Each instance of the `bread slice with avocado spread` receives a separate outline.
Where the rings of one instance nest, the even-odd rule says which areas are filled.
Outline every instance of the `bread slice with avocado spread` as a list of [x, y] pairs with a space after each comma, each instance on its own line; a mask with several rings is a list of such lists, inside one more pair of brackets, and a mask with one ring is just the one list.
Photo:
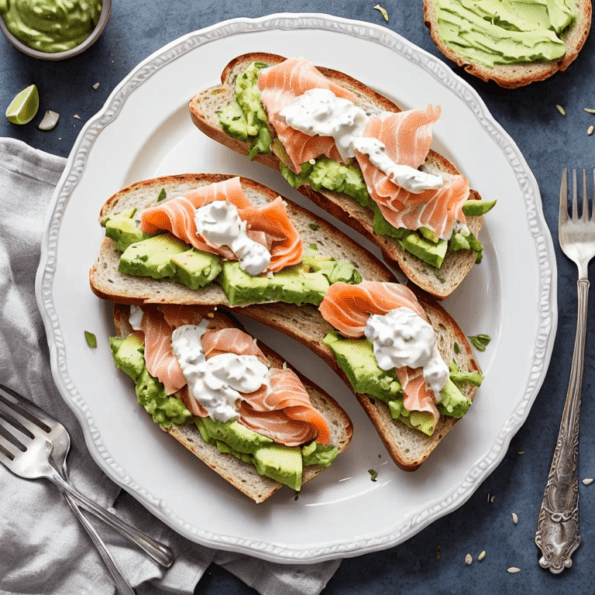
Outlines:
[[[318, 91], [317, 85], [324, 86], [337, 97], [350, 100], [368, 122], [365, 135], [383, 135], [387, 132], [367, 132], [376, 126], [391, 125], [396, 115], [418, 118], [417, 132], [394, 136], [404, 146], [394, 149], [385, 143], [391, 160], [394, 152], [408, 152], [411, 137], [416, 148], [413, 155], [403, 153], [398, 164], [407, 165], [407, 175], [433, 176], [434, 180], [442, 178], [442, 187], [415, 194], [383, 178], [373, 184], [369, 181], [381, 171], [372, 164], [362, 165], [367, 158], [355, 150], [356, 158], [341, 158], [332, 137], [317, 135], [292, 135], [296, 130], [287, 125], [288, 133], [279, 128], [280, 115], [267, 112], [271, 105], [261, 94], [262, 73], [300, 59], [290, 59], [267, 53], [250, 53], [235, 58], [224, 67], [221, 77], [221, 85], [201, 91], [188, 104], [193, 122], [203, 133], [233, 150], [281, 172], [290, 184], [310, 200], [376, 244], [389, 264], [397, 267], [415, 284], [439, 300], [449, 296], [481, 258], [482, 247], [477, 237], [482, 225], [482, 215], [494, 204], [483, 201], [475, 190], [470, 189], [456, 167], [443, 156], [428, 148], [431, 141], [430, 122], [418, 123], [420, 114], [435, 121], [440, 108], [403, 112], [399, 106], [348, 75], [328, 68], [308, 66], [315, 74], [309, 90]], [[453, 229], [455, 203], [436, 198], [440, 192], [451, 197], [457, 194], [457, 216], [467, 223], [458, 231]], [[301, 89], [291, 87], [289, 95], [282, 88], [279, 95], [286, 104], [307, 95]], [[437, 235], [435, 231], [442, 216], [438, 217], [447, 201], [450, 211], [445, 216], [449, 227]], [[408, 205], [410, 221], [405, 222], [403, 203]]]
[[475, 2], [467, 0], [424, 0], [424, 20], [438, 49], [448, 58], [471, 74], [485, 81], [493, 80], [503, 88], [516, 88], [547, 79], [555, 73], [565, 71], [577, 57], [587, 38], [591, 25], [592, 5], [590, 0], [553, 0], [549, 2]]
[[[357, 282], [363, 278], [393, 280], [394, 276], [379, 260], [329, 223], [277, 194], [265, 186], [249, 179], [217, 174], [182, 174], [141, 181], [122, 189], [107, 200], [101, 210], [99, 219], [106, 232], [97, 260], [90, 271], [90, 285], [99, 297], [122, 303], [137, 304], [156, 302], [214, 306], [219, 305], [238, 307], [257, 302], [287, 301], [299, 305], [320, 303], [329, 284], [337, 281]], [[278, 271], [255, 276], [248, 274], [226, 252], [222, 255], [197, 249], [187, 231], [174, 230], [179, 236], [164, 230], [172, 223], [160, 210], [177, 203], [181, 196], [210, 191], [214, 193], [226, 191], [234, 192], [247, 202], [246, 213], [253, 216], [250, 224], [257, 233], [263, 233], [272, 243], [272, 265], [277, 258]], [[162, 229], [150, 228], [150, 235], [139, 229], [140, 221], [148, 211], [165, 220]], [[292, 227], [289, 240], [282, 239], [280, 222]], [[289, 252], [295, 265], [283, 266]], [[182, 219], [190, 225], [192, 217], [186, 212]]]
[[[292, 298], [261, 303], [243, 301], [240, 305], [231, 303], [223, 289], [221, 280], [211, 281], [196, 289], [190, 287], [194, 278], [211, 279], [213, 266], [219, 279], [226, 261], [214, 262], [209, 254], [193, 249], [192, 262], [206, 257], [208, 265], [194, 269], [178, 254], [185, 254], [190, 247], [177, 244], [172, 256], [168, 231], [152, 236], [157, 246], [145, 252], [139, 248], [144, 242], [136, 220], [144, 211], [178, 196], [191, 194], [200, 186], [231, 180], [230, 176], [188, 174], [155, 179], [134, 184], [120, 191], [107, 201], [101, 212], [100, 220], [109, 234], [102, 243], [99, 256], [90, 274], [92, 288], [99, 296], [123, 304], [145, 305], [154, 304], [190, 305], [238, 311], [281, 332], [303, 344], [317, 354], [351, 387], [375, 426], [396, 464], [408, 471], [418, 469], [470, 405], [482, 376], [467, 339], [456, 323], [434, 299], [419, 291], [418, 298], [437, 336], [437, 344], [444, 361], [450, 368], [450, 388], [437, 423], [430, 423], [426, 416], [413, 413], [403, 406], [403, 396], [393, 370], [386, 372], [380, 369], [366, 340], [352, 340], [339, 336], [317, 307], [331, 288], [338, 284], [357, 287], [361, 279], [393, 285], [396, 281], [390, 270], [364, 249], [330, 225], [288, 202], [287, 209], [306, 245], [314, 244], [317, 248], [304, 256], [309, 264], [286, 278], [285, 291], [275, 296]], [[275, 199], [277, 194], [252, 181], [240, 179], [242, 190], [257, 202]], [[132, 275], [118, 270], [118, 261], [135, 245], [136, 256], [127, 259], [127, 268], [138, 261]], [[313, 285], [302, 279], [308, 273], [324, 272]], [[254, 276], [255, 287], [280, 274]], [[182, 267], [188, 275], [180, 281], [178, 267]], [[158, 278], [137, 275], [161, 275], [165, 271], [169, 276]], [[304, 295], [312, 296], [307, 304]], [[122, 252], [115, 249], [128, 245]], [[353, 277], [355, 268], [360, 278]]]
[[[223, 478], [257, 503], [261, 503], [285, 485], [297, 491], [331, 464], [335, 457], [346, 449], [352, 437], [352, 424], [344, 410], [326, 393], [302, 376], [292, 371], [278, 355], [243, 332], [238, 322], [228, 314], [208, 308], [165, 306], [144, 306], [140, 313], [142, 331], [135, 331], [131, 325], [131, 306], [114, 304], [114, 319], [117, 336], [110, 340], [115, 364], [134, 380], [138, 401], [149, 412], [156, 423]], [[260, 395], [266, 387], [242, 396], [236, 403], [240, 418], [221, 422], [208, 413], [188, 391], [188, 385], [174, 377], [170, 339], [165, 346], [161, 341], [161, 333], [171, 334], [174, 329], [192, 328], [203, 323], [202, 345], [208, 362], [216, 361], [217, 356], [241, 355], [236, 362], [248, 360], [247, 367], [264, 363], [270, 385], [265, 398]], [[220, 366], [240, 365], [226, 359]], [[222, 375], [221, 371], [215, 367], [212, 375]], [[149, 366], [158, 377], [148, 373]]]

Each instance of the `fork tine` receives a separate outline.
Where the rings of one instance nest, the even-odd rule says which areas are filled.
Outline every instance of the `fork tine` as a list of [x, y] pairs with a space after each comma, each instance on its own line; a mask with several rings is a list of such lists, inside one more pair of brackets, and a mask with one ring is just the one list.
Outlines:
[[33, 422], [27, 414], [20, 407], [4, 397], [4, 395], [0, 394], [0, 420], [7, 422], [3, 424], [5, 428], [7, 423], [32, 440], [36, 436], [41, 436], [48, 437], [49, 429], [45, 424], [39, 425], [34, 419]]
[[560, 193], [559, 216], [559, 220], [558, 222], [559, 226], [567, 222], [568, 218], [568, 214], [567, 179], [567, 168], [564, 168], [562, 172], [562, 177]]
[[[0, 403], [3, 403], [13, 411], [17, 412], [24, 418], [33, 423], [46, 433], [51, 432], [51, 425], [53, 421], [50, 417], [30, 401], [10, 388], [0, 384]], [[8, 394], [12, 399], [7, 396]]]
[[14, 447], [16, 447], [19, 451], [23, 452], [26, 450], [26, 446], [14, 435], [3, 425], [0, 422], [0, 437], [4, 438], [4, 444], [6, 444], [6, 441]]
[[584, 222], [587, 222], [589, 217], [589, 203], [587, 189], [587, 184], [586, 171], [587, 170], [583, 169], [583, 193], [582, 212], [581, 217]]
[[572, 219], [578, 219], [578, 194], [577, 175], [576, 168], [573, 171], [573, 184], [572, 193], [571, 216]]

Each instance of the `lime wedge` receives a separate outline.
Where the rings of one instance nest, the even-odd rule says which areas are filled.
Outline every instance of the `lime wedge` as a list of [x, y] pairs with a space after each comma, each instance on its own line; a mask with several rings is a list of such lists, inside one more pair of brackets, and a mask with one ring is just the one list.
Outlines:
[[20, 125], [26, 124], [34, 118], [39, 108], [39, 95], [37, 87], [33, 84], [23, 90], [17, 94], [8, 107], [5, 114], [9, 122]]

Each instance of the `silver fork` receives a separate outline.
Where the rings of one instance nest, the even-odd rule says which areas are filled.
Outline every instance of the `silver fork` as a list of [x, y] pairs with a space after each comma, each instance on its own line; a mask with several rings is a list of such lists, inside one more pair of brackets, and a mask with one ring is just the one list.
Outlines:
[[583, 197], [580, 217], [578, 206], [577, 172], [573, 170], [573, 191], [570, 218], [568, 214], [567, 179], [567, 170], [563, 169], [561, 186], [558, 228], [561, 250], [578, 266], [578, 317], [569, 383], [558, 436], [539, 514], [535, 542], [543, 554], [538, 563], [544, 568], [549, 568], [551, 572], [557, 574], [572, 566], [571, 556], [581, 543], [579, 529], [578, 458], [579, 420], [584, 362], [584, 354], [587, 320], [587, 310], [589, 289], [588, 264], [595, 254], [595, 218], [589, 208], [586, 173], [583, 169]]
[[[0, 461], [14, 473], [24, 478], [31, 479], [45, 477], [60, 487], [65, 494], [79, 506], [92, 513], [118, 531], [134, 543], [156, 562], [166, 567], [170, 567], [174, 558], [170, 548], [158, 542], [116, 517], [76, 490], [67, 482], [66, 458], [70, 445], [70, 437], [64, 426], [31, 402], [7, 387], [0, 385]], [[63, 475], [59, 473], [57, 469], [62, 469]]]

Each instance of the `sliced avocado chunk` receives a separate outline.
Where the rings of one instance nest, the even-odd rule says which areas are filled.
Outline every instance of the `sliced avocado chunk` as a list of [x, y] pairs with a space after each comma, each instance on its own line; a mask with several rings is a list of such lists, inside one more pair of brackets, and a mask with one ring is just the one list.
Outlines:
[[466, 372], [462, 371], [454, 359], [453, 359], [449, 367], [449, 378], [458, 386], [464, 384], [471, 384], [478, 387], [481, 386], [484, 378], [480, 371]]
[[337, 261], [331, 257], [311, 256], [306, 255], [303, 259], [302, 263], [305, 267], [309, 267], [312, 271], [321, 273], [326, 277], [330, 284], [341, 282], [353, 284], [357, 284], [361, 282], [362, 278], [358, 271], [352, 264], [345, 261]]
[[280, 301], [300, 305], [307, 303], [318, 305], [322, 300], [329, 286], [329, 282], [321, 272], [308, 272], [308, 268], [302, 264], [288, 267], [270, 277], [266, 276], [252, 276], [241, 269], [239, 262], [224, 262], [218, 281], [232, 305], [270, 301]]
[[247, 141], [249, 136], [248, 123], [241, 106], [237, 101], [233, 101], [218, 113], [219, 117], [219, 122], [223, 130], [232, 137], [237, 138], [243, 141]]
[[274, 444], [268, 446], [264, 446], [258, 449], [254, 453], [254, 463], [258, 473], [272, 478], [297, 491], [301, 488], [303, 470], [302, 453], [300, 447], [290, 447]]
[[146, 239], [150, 236], [138, 228], [136, 222], [133, 218], [137, 210], [133, 208], [123, 213], [110, 216], [105, 223], [105, 234], [114, 241], [114, 247], [117, 252], [124, 252], [129, 245]]
[[334, 353], [338, 364], [347, 376], [351, 384], [356, 392], [379, 398], [386, 402], [402, 397], [402, 388], [396, 376], [394, 369], [385, 371], [379, 367], [373, 352], [373, 345], [366, 339], [343, 339], [334, 331], [325, 336], [323, 341]]
[[148, 373], [145, 366], [137, 379], [135, 388], [138, 401], [152, 417], [155, 422], [164, 427], [169, 427], [173, 424], [180, 425], [188, 421], [193, 416], [178, 398], [167, 396], [162, 384]]
[[430, 412], [422, 411], [411, 411], [408, 416], [399, 418], [402, 422], [411, 427], [420, 431], [429, 436], [431, 436], [435, 427], [434, 417]]
[[136, 382], [145, 367], [144, 354], [144, 345], [141, 339], [135, 335], [132, 334], [124, 339], [116, 337], [110, 338], [110, 346], [112, 350], [112, 354], [117, 368], [121, 369], [127, 374]]
[[439, 410], [442, 414], [457, 418], [461, 418], [468, 410], [472, 403], [471, 399], [463, 394], [450, 377], [441, 393], [441, 400], [437, 404]]
[[237, 451], [223, 441], [216, 440], [215, 443], [216, 448], [222, 453], [231, 455], [246, 463], [254, 464], [254, 460], [252, 455]]
[[216, 279], [222, 268], [220, 256], [192, 249], [172, 256], [170, 260], [175, 267], [175, 280], [179, 281], [189, 288], [195, 290], [206, 285]]
[[302, 457], [304, 466], [311, 465], [320, 465], [327, 468], [338, 455], [338, 448], [331, 445], [324, 445], [313, 440], [311, 443], [302, 447]]
[[462, 209], [463, 213], [467, 216], [480, 216], [484, 215], [492, 209], [496, 205], [497, 200], [488, 201], [486, 200], [468, 200], [463, 204]]
[[125, 250], [120, 258], [118, 269], [120, 273], [141, 276], [147, 276], [157, 279], [175, 276], [176, 268], [171, 262], [171, 257], [187, 251], [189, 246], [168, 232], [132, 244]]
[[201, 419], [204, 428], [208, 434], [212, 439], [226, 443], [230, 448], [241, 453], [252, 454], [258, 449], [266, 445], [271, 445], [275, 443], [272, 439], [255, 432], [244, 426], [236, 421], [224, 422], [207, 417]]
[[448, 247], [448, 243], [445, 239], [435, 243], [424, 238], [413, 231], [399, 241], [402, 247], [425, 262], [439, 269], [445, 257]]

